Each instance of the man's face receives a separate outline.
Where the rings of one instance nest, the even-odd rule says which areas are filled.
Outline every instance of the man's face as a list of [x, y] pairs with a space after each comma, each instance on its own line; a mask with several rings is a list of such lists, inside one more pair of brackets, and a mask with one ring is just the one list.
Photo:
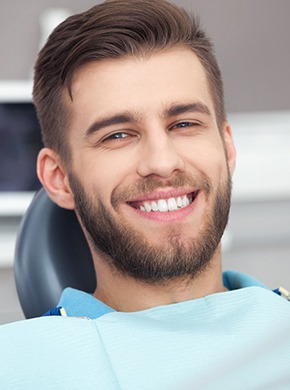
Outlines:
[[72, 167], [69, 173], [69, 180], [74, 194], [77, 212], [95, 250], [109, 256], [103, 256], [115, 269], [139, 279], [153, 282], [187, 275], [196, 276], [208, 265], [218, 245], [227, 221], [230, 202], [230, 178], [234, 162], [232, 158], [228, 162], [226, 150], [232, 154], [233, 146], [230, 132], [226, 126], [224, 130], [224, 143], [217, 127], [213, 103], [208, 87], [205, 72], [195, 54], [186, 49], [171, 49], [151, 56], [107, 61], [88, 64], [77, 72], [73, 80], [73, 100], [69, 105], [72, 117], [69, 132], [70, 147], [72, 152]]

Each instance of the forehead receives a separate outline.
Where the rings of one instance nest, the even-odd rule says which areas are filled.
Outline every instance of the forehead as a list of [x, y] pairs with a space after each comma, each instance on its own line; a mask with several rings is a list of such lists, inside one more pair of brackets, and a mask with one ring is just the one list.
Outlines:
[[72, 80], [72, 95], [73, 99], [68, 102], [72, 117], [76, 118], [91, 113], [103, 115], [112, 114], [119, 111], [130, 110], [144, 115], [162, 110], [175, 103], [189, 101], [199, 101], [209, 107], [210, 111], [214, 112], [213, 104], [205, 71], [197, 56], [190, 49], [182, 48], [173, 48], [147, 55], [92, 62], [85, 65], [76, 72]]

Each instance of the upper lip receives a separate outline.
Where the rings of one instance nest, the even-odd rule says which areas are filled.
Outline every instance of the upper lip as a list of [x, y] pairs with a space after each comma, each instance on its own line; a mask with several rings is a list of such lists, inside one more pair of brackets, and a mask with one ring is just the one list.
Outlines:
[[136, 202], [155, 201], [161, 199], [165, 199], [181, 197], [187, 195], [197, 192], [197, 189], [182, 188], [178, 188], [180, 189], [157, 190], [153, 192], [143, 195], [137, 198], [133, 199], [127, 202], [130, 203]]

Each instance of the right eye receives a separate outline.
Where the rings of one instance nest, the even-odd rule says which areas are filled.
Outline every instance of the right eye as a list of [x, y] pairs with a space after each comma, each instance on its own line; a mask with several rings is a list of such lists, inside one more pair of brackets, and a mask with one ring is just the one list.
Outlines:
[[116, 149], [120, 148], [125, 147], [135, 140], [137, 136], [138, 135], [133, 132], [125, 130], [123, 131], [117, 131], [109, 133], [103, 136], [96, 144], [107, 149]]
[[122, 132], [118, 132], [111, 134], [103, 139], [103, 142], [114, 140], [119, 140], [124, 139], [130, 136], [128, 133]]

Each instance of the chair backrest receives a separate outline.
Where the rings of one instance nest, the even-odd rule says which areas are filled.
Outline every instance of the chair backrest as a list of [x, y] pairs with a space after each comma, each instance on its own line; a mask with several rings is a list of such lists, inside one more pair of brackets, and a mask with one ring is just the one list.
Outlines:
[[66, 287], [73, 287], [88, 292], [94, 292], [96, 285], [96, 278], [91, 255], [87, 242], [74, 212], [60, 208], [50, 200], [43, 188], [35, 196], [20, 225], [17, 239], [14, 263], [14, 269], [17, 291], [24, 314], [27, 318], [39, 316], [56, 306], [62, 290]]

